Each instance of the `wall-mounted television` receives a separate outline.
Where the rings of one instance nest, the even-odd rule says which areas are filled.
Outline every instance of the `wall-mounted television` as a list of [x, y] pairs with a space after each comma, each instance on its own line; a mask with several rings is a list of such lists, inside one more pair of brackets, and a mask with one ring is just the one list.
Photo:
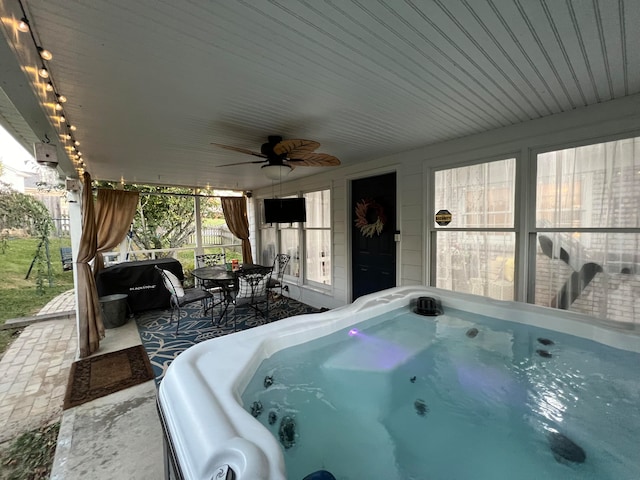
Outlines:
[[284, 198], [264, 199], [264, 219], [265, 223], [285, 223], [306, 222], [306, 212], [305, 197], [300, 197], [298, 198]]

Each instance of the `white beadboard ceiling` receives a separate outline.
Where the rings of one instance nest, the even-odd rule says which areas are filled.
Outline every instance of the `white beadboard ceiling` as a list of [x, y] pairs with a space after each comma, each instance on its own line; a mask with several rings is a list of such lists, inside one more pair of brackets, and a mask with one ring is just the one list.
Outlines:
[[[70, 121], [78, 126], [77, 136], [93, 178], [136, 182], [248, 189], [268, 185], [257, 165], [216, 168], [220, 164], [251, 161], [253, 157], [210, 146], [211, 142], [258, 150], [268, 135], [317, 140], [322, 146], [316, 151], [333, 155], [347, 165], [623, 97], [640, 92], [640, 0], [269, 0], [22, 0], [39, 42], [55, 55], [48, 65], [59, 92], [69, 97], [65, 109]], [[25, 34], [16, 33], [11, 20], [20, 12], [18, 0], [1, 0], [5, 40], [19, 61], [23, 60]], [[321, 171], [317, 168], [299, 167], [291, 174], [293, 178]], [[0, 103], [4, 124], [20, 122]], [[19, 112], [28, 125], [35, 125], [24, 107]], [[0, 84], [11, 99], [11, 87]], [[22, 143], [34, 141], [22, 134]]]

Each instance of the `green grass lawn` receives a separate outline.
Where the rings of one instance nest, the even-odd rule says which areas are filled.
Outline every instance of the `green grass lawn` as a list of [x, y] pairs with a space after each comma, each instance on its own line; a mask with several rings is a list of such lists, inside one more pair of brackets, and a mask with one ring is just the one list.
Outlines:
[[[61, 293], [73, 288], [73, 271], [63, 271], [59, 249], [63, 246], [70, 246], [70, 240], [54, 238], [50, 239], [50, 250], [52, 273], [52, 286], [50, 286], [46, 270], [46, 265], [42, 276], [43, 284], [42, 291], [38, 291], [37, 281], [38, 275], [37, 266], [34, 267], [28, 279], [25, 278], [37, 249], [40, 239], [32, 238], [7, 239], [5, 251], [0, 251], [0, 305], [0, 324], [4, 324], [7, 319], [33, 315], [37, 312], [52, 299]], [[0, 330], [0, 353], [5, 351], [15, 332], [10, 330]]]
[[[22, 239], [8, 239], [4, 252], [0, 251], [0, 324], [4, 324], [7, 319], [33, 315], [59, 294], [73, 288], [73, 271], [62, 271], [60, 247], [71, 245], [69, 239], [51, 238], [50, 243], [50, 250], [52, 273], [52, 286], [50, 286], [46, 271], [44, 272], [42, 291], [37, 286], [38, 271], [35, 265], [28, 279], [25, 279], [40, 240], [31, 238]], [[0, 447], [0, 479], [27, 480], [49, 479], [59, 428], [59, 422], [23, 434]], [[0, 330], [0, 357], [14, 338], [18, 335], [21, 329]]]

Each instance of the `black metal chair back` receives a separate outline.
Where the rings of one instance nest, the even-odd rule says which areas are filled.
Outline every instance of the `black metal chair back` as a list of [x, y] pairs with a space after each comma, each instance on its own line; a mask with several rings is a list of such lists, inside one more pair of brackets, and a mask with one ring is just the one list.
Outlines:
[[267, 288], [273, 267], [258, 266], [258, 267], [243, 269], [237, 272], [237, 289], [235, 293], [234, 302], [235, 307], [246, 305], [253, 309], [257, 315], [259, 312], [268, 322], [269, 298], [267, 292]]
[[274, 259], [273, 266], [273, 273], [268, 286], [268, 290], [279, 290], [279, 294], [282, 295], [284, 284], [283, 278], [286, 269], [291, 257], [290, 255], [281, 253], [276, 255]]
[[215, 253], [213, 254], [208, 254], [196, 255], [195, 260], [196, 258], [196, 268], [207, 266], [224, 265], [226, 262], [226, 253]]
[[[172, 279], [169, 272], [162, 269], [156, 265], [155, 268], [161, 276], [163, 284], [171, 296], [170, 302], [171, 310], [171, 315], [170, 322], [172, 323], [175, 310], [178, 309], [177, 320], [176, 335], [177, 335], [181, 318], [181, 307], [190, 303], [201, 301], [202, 303], [203, 314], [206, 310], [206, 300], [211, 301], [213, 296], [209, 291], [196, 288], [191, 288], [183, 289], [181, 285], [175, 284], [180, 281], [176, 278]], [[216, 325], [213, 320], [213, 308], [211, 309], [212, 319], [212, 324]]]
[[[210, 266], [225, 265], [226, 261], [226, 253], [214, 253], [212, 254], [208, 254], [196, 255], [195, 259], [196, 263], [196, 268], [202, 268], [200, 267]], [[204, 280], [205, 281], [199, 280], [199, 286], [210, 291], [212, 293], [216, 293], [220, 294], [221, 290], [213, 282]]]

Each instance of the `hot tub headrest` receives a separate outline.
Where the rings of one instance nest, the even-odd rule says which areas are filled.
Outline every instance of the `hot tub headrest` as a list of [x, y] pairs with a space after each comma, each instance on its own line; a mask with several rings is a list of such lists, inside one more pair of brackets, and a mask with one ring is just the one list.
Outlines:
[[433, 297], [427, 297], [423, 296], [418, 298], [416, 307], [414, 311], [419, 315], [432, 316], [440, 315], [443, 313], [440, 302], [439, 300]]

